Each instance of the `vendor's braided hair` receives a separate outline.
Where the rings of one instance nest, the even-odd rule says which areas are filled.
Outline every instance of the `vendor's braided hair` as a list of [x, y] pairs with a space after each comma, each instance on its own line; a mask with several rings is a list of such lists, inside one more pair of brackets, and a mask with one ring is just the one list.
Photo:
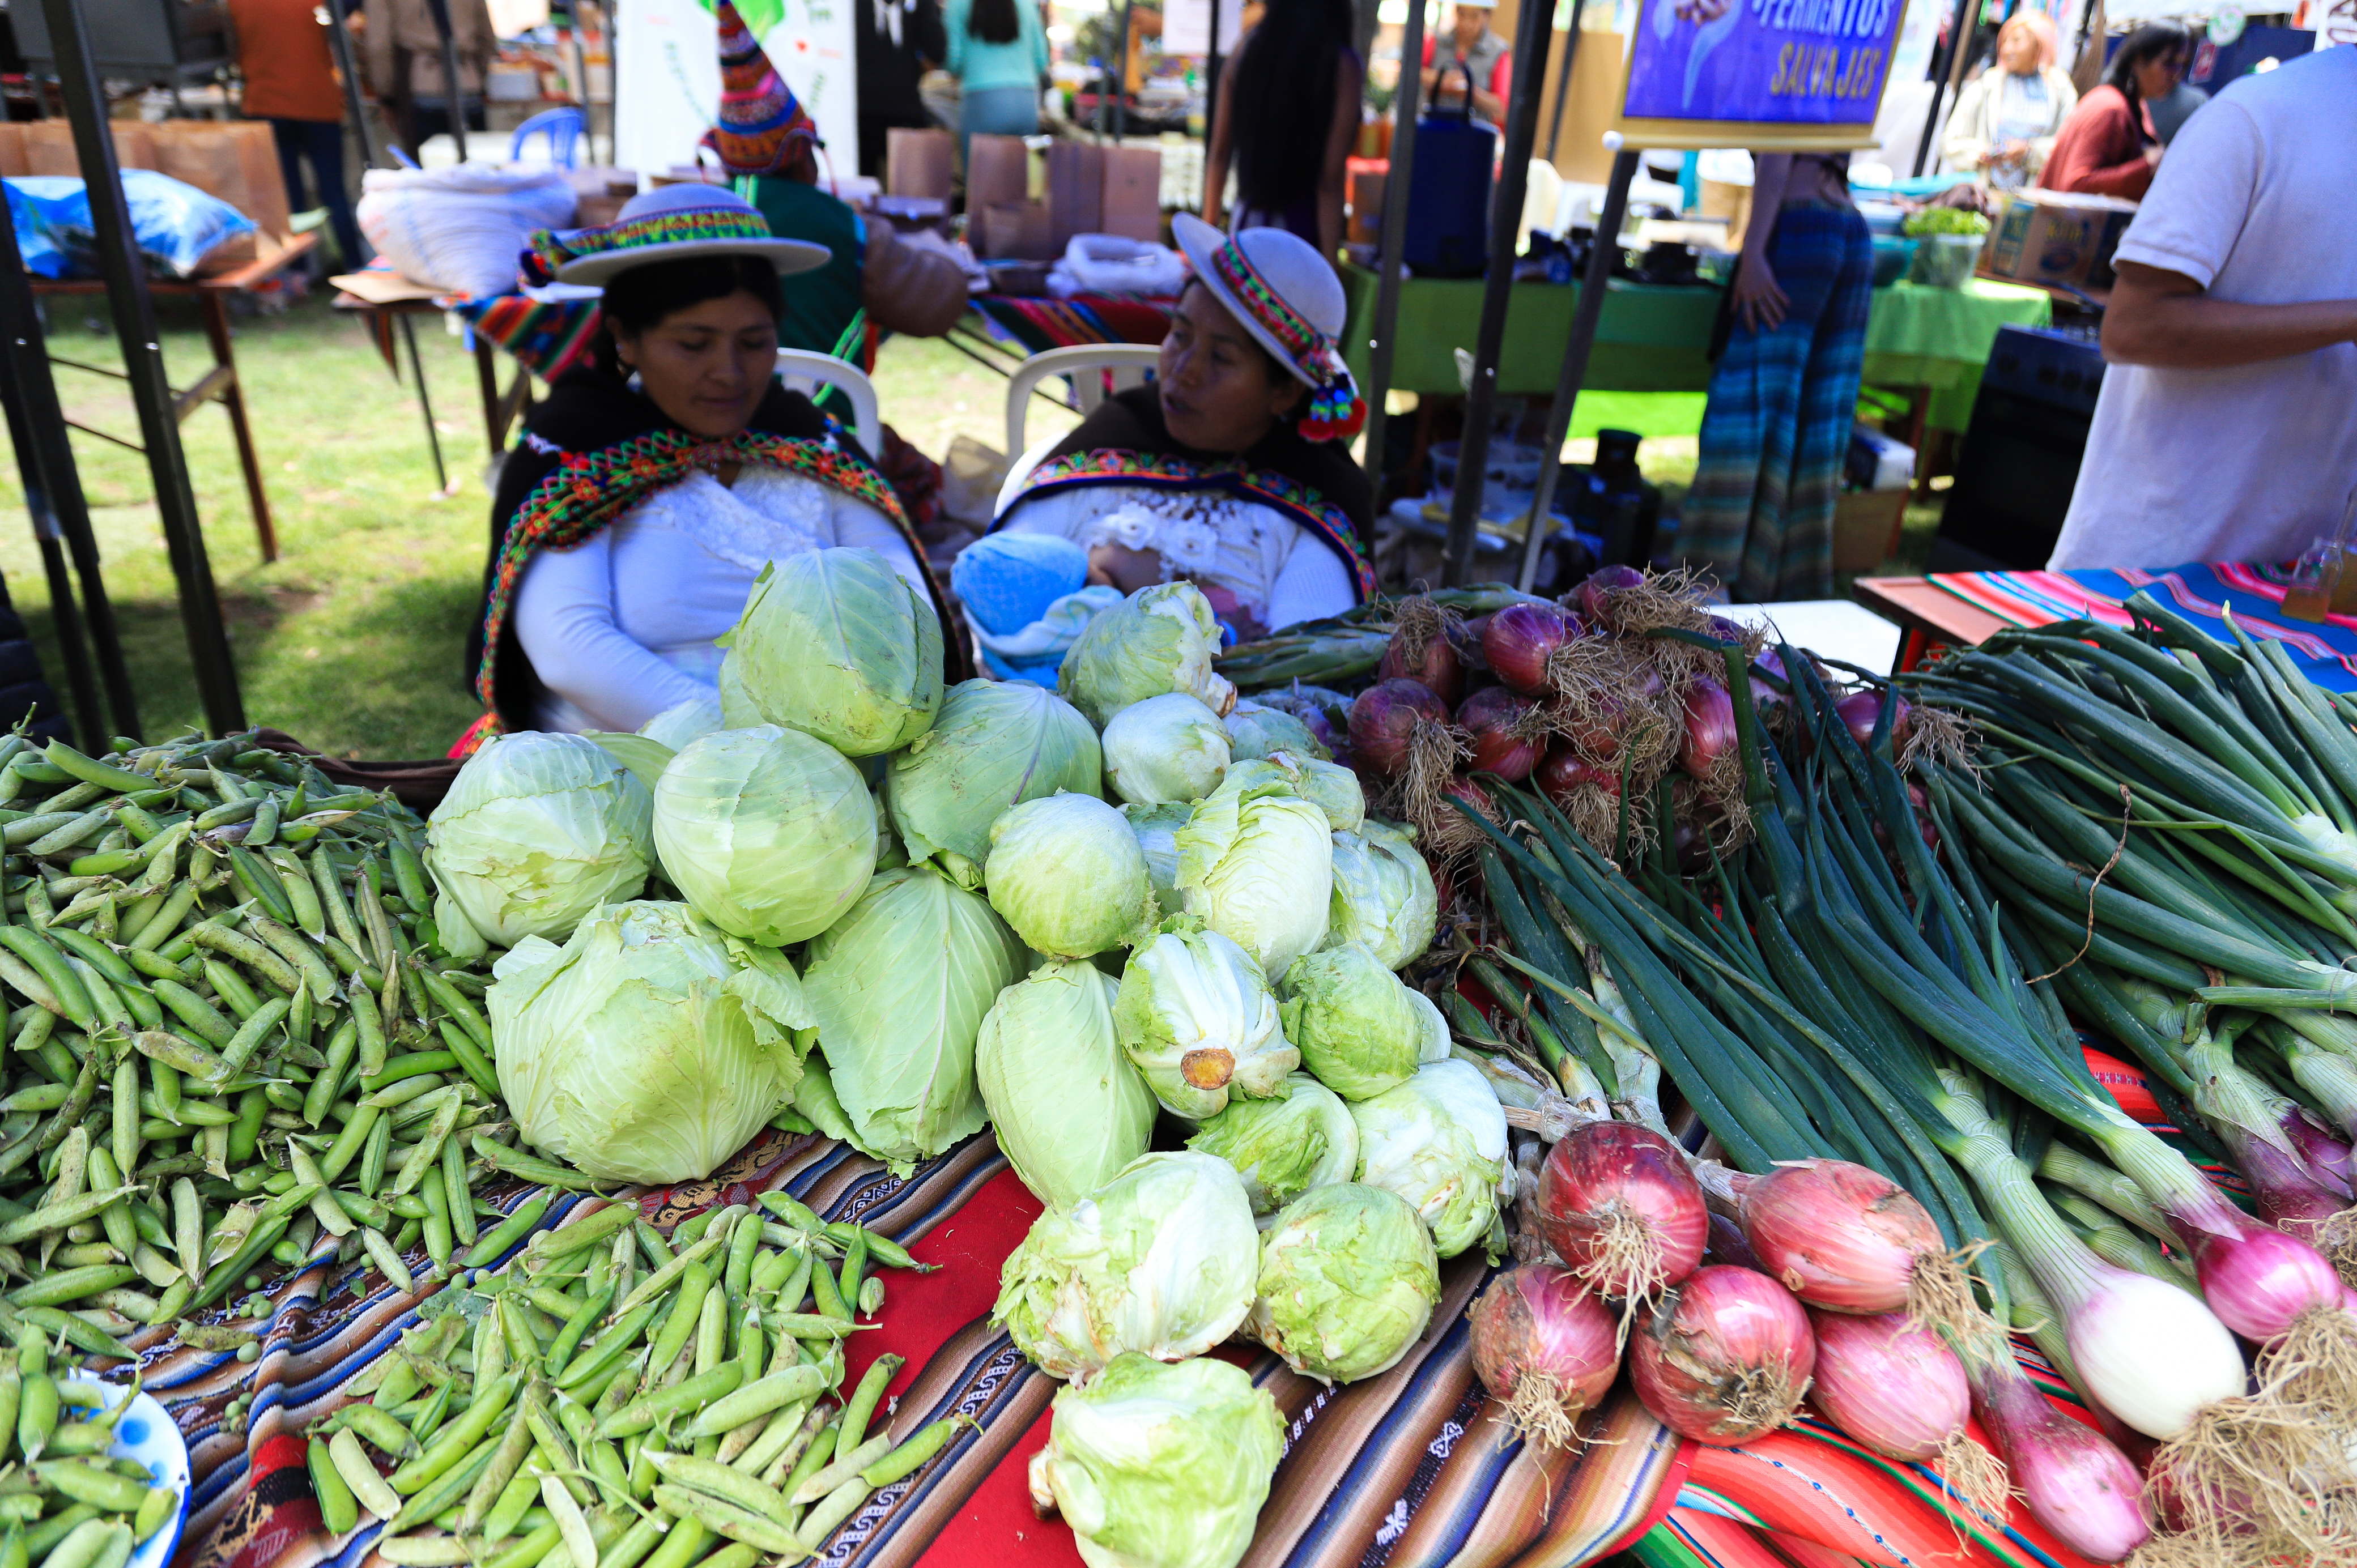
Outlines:
[[1272, 0], [1234, 65], [1233, 135], [1239, 198], [1244, 207], [1280, 213], [1318, 195], [1335, 107], [1338, 61], [1352, 48], [1354, 16], [1350, 0]]
[[602, 324], [589, 351], [590, 363], [608, 374], [623, 380], [630, 374], [619, 360], [615, 340], [617, 332], [636, 337], [682, 310], [742, 292], [752, 295], [775, 317], [782, 315], [782, 294], [775, 268], [766, 258], [743, 254], [717, 254], [649, 263], [624, 271], [606, 282], [601, 304]]

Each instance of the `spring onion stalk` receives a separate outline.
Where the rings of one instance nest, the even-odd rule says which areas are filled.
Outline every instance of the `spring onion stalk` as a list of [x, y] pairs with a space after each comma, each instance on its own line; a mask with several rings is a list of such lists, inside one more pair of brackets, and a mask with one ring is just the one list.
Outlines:
[[1939, 1108], [1957, 1134], [1949, 1141], [1952, 1154], [1974, 1179], [1985, 1205], [2062, 1317], [2070, 1357], [2093, 1395], [2129, 1426], [2156, 1439], [2178, 1438], [2190, 1432], [2204, 1408], [2244, 1393], [2244, 1364], [2229, 1329], [2201, 1301], [2179, 1287], [2105, 1262], [2086, 1247], [2047, 1201], [1963, 1073], [1945, 1071]]
[[2357, 1137], [2357, 1020], [2306, 1010], [2294, 1010], [2276, 1014], [2255, 1033], [2279, 1055], [2289, 1076], [2345, 1133]]

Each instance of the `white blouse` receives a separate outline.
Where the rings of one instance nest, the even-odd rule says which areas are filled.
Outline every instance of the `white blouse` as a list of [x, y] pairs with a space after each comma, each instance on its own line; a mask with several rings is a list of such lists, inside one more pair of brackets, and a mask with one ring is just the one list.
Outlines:
[[1008, 510], [1006, 530], [1061, 535], [1086, 548], [1104, 542], [1160, 553], [1167, 578], [1185, 577], [1232, 593], [1240, 607], [1270, 630], [1342, 613], [1356, 603], [1352, 575], [1330, 548], [1275, 509], [1219, 492], [1166, 490], [1147, 486], [1082, 485], [1017, 500]]
[[569, 548], [540, 550], [527, 564], [515, 595], [513, 629], [546, 692], [536, 717], [541, 729], [630, 731], [682, 701], [714, 698], [722, 652], [714, 640], [736, 625], [757, 575], [769, 562], [823, 548], [856, 546], [877, 550], [931, 604], [922, 572], [906, 541], [881, 511], [832, 487], [771, 465], [748, 465], [731, 489], [702, 471], [646, 499], [589, 540]]

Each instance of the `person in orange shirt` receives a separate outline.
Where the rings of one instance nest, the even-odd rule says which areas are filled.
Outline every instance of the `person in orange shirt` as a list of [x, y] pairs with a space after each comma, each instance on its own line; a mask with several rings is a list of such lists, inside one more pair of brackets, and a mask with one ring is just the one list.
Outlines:
[[[248, 118], [267, 120], [272, 128], [291, 211], [324, 207], [344, 268], [358, 269], [371, 255], [360, 235], [344, 175], [344, 101], [330, 51], [329, 14], [317, 0], [230, 0], [231, 18], [243, 84], [242, 111]], [[302, 165], [307, 161], [317, 193], [317, 202], [305, 199]]]

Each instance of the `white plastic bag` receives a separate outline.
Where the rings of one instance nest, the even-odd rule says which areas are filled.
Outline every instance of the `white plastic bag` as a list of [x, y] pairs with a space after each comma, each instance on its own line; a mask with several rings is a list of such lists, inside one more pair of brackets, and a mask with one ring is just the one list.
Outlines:
[[436, 169], [369, 170], [356, 216], [366, 238], [411, 281], [480, 299], [513, 291], [517, 286], [517, 257], [534, 230], [563, 227], [572, 222], [577, 198], [564, 171], [543, 166], [499, 166], [470, 163]]
[[1060, 298], [1081, 294], [1171, 296], [1178, 293], [1189, 275], [1183, 256], [1166, 246], [1101, 233], [1073, 235], [1064, 254], [1050, 270], [1048, 285], [1051, 295]]

